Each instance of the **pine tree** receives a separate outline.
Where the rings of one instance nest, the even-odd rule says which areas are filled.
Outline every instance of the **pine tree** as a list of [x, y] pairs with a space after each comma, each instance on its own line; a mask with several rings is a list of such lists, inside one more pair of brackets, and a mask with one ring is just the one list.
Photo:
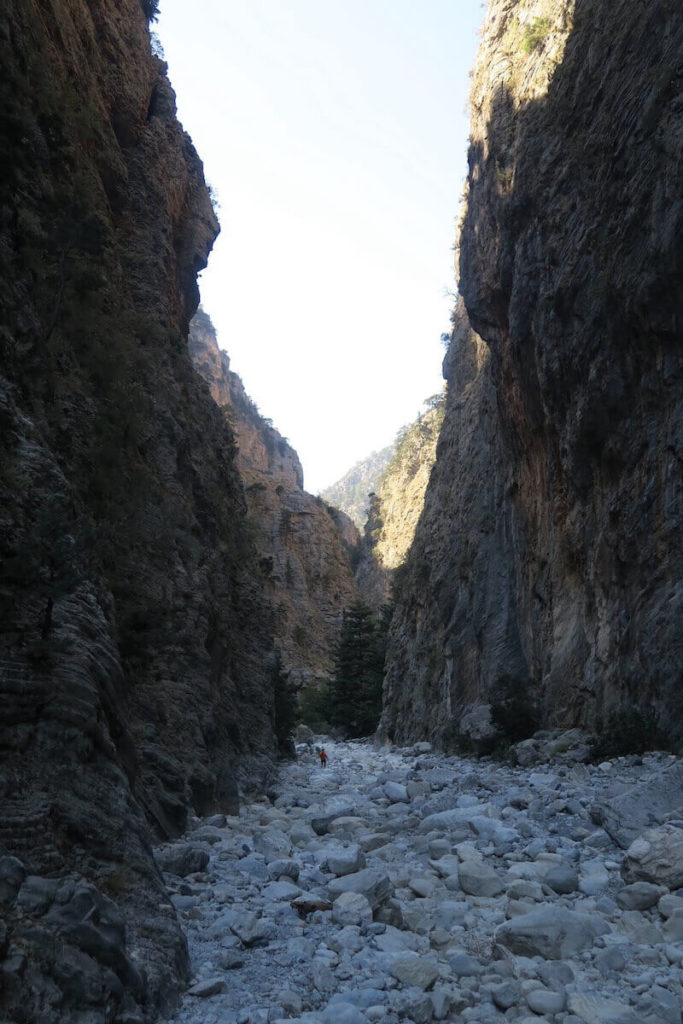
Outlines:
[[386, 614], [377, 623], [371, 609], [361, 602], [356, 602], [344, 612], [340, 638], [335, 657], [334, 672], [329, 691], [329, 720], [332, 725], [343, 727], [350, 737], [364, 736], [374, 731], [380, 716], [384, 661], [388, 618]]

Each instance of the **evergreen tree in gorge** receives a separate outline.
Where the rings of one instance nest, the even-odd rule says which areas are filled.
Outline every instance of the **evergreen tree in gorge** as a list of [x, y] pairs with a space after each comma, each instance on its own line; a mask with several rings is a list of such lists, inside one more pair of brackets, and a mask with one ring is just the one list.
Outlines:
[[335, 655], [334, 671], [329, 690], [329, 720], [331, 725], [342, 727], [350, 737], [360, 737], [373, 732], [377, 725], [381, 711], [383, 672], [389, 616], [388, 608], [384, 611], [379, 621], [375, 620], [372, 610], [361, 602], [356, 602], [344, 611], [340, 638]]

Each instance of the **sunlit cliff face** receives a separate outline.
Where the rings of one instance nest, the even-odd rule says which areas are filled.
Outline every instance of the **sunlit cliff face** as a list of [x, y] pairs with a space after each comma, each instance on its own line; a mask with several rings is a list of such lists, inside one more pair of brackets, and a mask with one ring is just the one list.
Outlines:
[[[489, 123], [496, 99], [503, 91], [514, 110], [546, 95], [555, 69], [563, 60], [566, 44], [573, 27], [576, 0], [566, 0], [560, 4], [555, 0], [528, 0], [521, 2], [510, 0], [505, 4], [489, 4], [482, 33], [482, 40], [472, 80], [470, 103], [474, 114], [473, 124], [485, 125]], [[484, 157], [488, 155], [486, 138], [473, 134], [471, 141], [483, 143]]]

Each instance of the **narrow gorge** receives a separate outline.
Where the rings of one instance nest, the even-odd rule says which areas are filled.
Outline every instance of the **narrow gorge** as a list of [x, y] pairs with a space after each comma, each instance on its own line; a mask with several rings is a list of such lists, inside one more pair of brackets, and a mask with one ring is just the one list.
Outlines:
[[[179, 121], [165, 63], [149, 41], [156, 0], [7, 0], [0, 23], [0, 310], [0, 1021], [4, 1024], [149, 1024], [157, 1020], [266, 1024], [281, 1018], [340, 1024], [547, 1020], [557, 1024], [681, 1024], [683, 877], [639, 866], [616, 859], [647, 827], [680, 865], [683, 620], [681, 469], [683, 458], [683, 13], [677, 0], [489, 0], [471, 86], [469, 169], [456, 243], [459, 294], [443, 369], [447, 389], [401, 437], [360, 528], [334, 504], [306, 492], [297, 452], [249, 398], [199, 301], [198, 280], [220, 229], [200, 159]], [[345, 611], [361, 602], [378, 612], [392, 600], [377, 746], [333, 744], [329, 775], [300, 744], [296, 763], [290, 731], [298, 699], [329, 684]], [[528, 968], [526, 939], [507, 941], [533, 904], [534, 913], [593, 915], [586, 946]], [[670, 753], [586, 766], [588, 737], [620, 709], [649, 722]], [[494, 709], [508, 699], [534, 715], [515, 767], [455, 758], [466, 750], [487, 756], [500, 740]], [[610, 801], [653, 775], [670, 789], [646, 814], [618, 803], [629, 825], [612, 820]], [[340, 878], [365, 871], [366, 856], [389, 864], [390, 888], [353, 901]], [[622, 1005], [614, 948], [626, 934], [632, 956]], [[281, 984], [253, 993], [272, 952]], [[551, 867], [577, 875], [569, 890], [546, 885]], [[465, 890], [467, 872], [492, 881], [496, 892]], [[356, 974], [375, 1002], [349, 996]], [[232, 905], [222, 925], [218, 903]]]

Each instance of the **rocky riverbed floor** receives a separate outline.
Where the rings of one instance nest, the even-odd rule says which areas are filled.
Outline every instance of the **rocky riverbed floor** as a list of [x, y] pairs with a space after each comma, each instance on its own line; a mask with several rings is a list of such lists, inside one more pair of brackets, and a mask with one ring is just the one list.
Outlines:
[[681, 762], [666, 753], [616, 759], [599, 765], [551, 763], [524, 768], [438, 755], [423, 743], [409, 749], [375, 749], [368, 742], [326, 743], [329, 765], [320, 768], [314, 753], [301, 748], [297, 763], [283, 765], [268, 797], [242, 806], [239, 816], [201, 819], [183, 840], [158, 848], [157, 856], [188, 938], [194, 979], [172, 1024], [270, 1024], [286, 1020], [320, 1024], [426, 1024], [431, 1021], [578, 1024], [681, 1024], [683, 1000], [683, 794]]

